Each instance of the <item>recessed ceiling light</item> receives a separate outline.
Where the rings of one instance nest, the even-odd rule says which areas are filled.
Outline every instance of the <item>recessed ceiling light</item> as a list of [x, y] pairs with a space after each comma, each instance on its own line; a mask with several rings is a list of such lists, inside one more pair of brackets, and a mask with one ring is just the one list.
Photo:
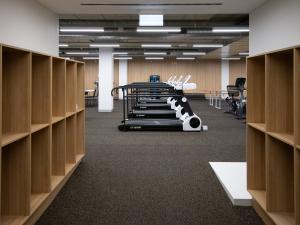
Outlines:
[[99, 57], [83, 57], [84, 60], [99, 60]]
[[186, 55], [190, 56], [188, 55], [192, 56], [195, 55], [193, 56], [200, 55], [206, 55], [206, 53], [204, 52], [184, 52], [181, 54]]
[[162, 60], [165, 58], [161, 57], [145, 57], [146, 60]]
[[120, 45], [118, 44], [91, 44], [88, 46], [93, 47], [105, 48], [108, 47], [120, 47]]
[[170, 44], [142, 44], [141, 46], [144, 48], [169, 48], [173, 46]]
[[140, 14], [139, 17], [139, 26], [163, 26], [164, 22], [164, 16], [161, 14]]
[[244, 56], [249, 56], [249, 52], [240, 52], [239, 55]]
[[165, 32], [165, 33], [170, 32], [181, 32], [181, 28], [177, 27], [139, 27], [135, 30], [138, 32], [152, 32], [156, 33]]
[[221, 44], [195, 44], [194, 43], [193, 48], [219, 48], [224, 46]]
[[59, 44], [59, 47], [69, 47], [69, 45], [67, 44]]
[[90, 27], [85, 27], [87, 28], [81, 27], [83, 28], [69, 27], [61, 27], [60, 30], [60, 32], [74, 32], [87, 33], [85, 32], [89, 33], [104, 32], [104, 28]]
[[195, 57], [178, 57], [175, 59], [180, 60], [195, 60]]
[[67, 55], [87, 55], [91, 53], [88, 52], [66, 52]]
[[240, 60], [240, 58], [238, 57], [223, 57], [222, 60]]
[[132, 60], [132, 57], [116, 57], [113, 59], [120, 60]]
[[128, 55], [128, 52], [114, 52], [113, 55]]
[[214, 27], [212, 31], [216, 33], [239, 33], [248, 32], [250, 31], [249, 28], [241, 28], [235, 27], [227, 28], [223, 27], [225, 28], [220, 27], [218, 28], [216, 27], [215, 29]]
[[144, 52], [144, 55], [167, 55], [167, 53], [165, 52]]

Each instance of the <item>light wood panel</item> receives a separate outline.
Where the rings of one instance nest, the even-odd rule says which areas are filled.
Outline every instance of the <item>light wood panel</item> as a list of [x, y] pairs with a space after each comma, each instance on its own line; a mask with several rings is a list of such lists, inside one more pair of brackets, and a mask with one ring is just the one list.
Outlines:
[[193, 82], [197, 84], [197, 89], [188, 91], [185, 92], [190, 93], [199, 93], [207, 91], [220, 91], [221, 87], [221, 65], [220, 60], [199, 60], [189, 61], [167, 60], [155, 60], [151, 61], [142, 59], [140, 60], [135, 60], [129, 61], [128, 68], [128, 81], [129, 83], [137, 81], [137, 82], [142, 81], [144, 82], [149, 80], [149, 76], [152, 74], [160, 75], [162, 81], [166, 81], [172, 75], [177, 75], [178, 78], [181, 75], [193, 75], [189, 82]]
[[[85, 63], [85, 89], [94, 89], [95, 87], [94, 82], [98, 80], [98, 75], [99, 71], [98, 62], [97, 60], [86, 60]], [[118, 60], [115, 60], [114, 63], [114, 78], [113, 85], [114, 87], [119, 85], [119, 64]]]
[[66, 61], [59, 58], [52, 58], [52, 68], [53, 72], [52, 77], [52, 117], [64, 117], [65, 115], [66, 109], [65, 105], [66, 101], [66, 94], [65, 90], [66, 84]]
[[76, 138], [77, 144], [76, 153], [77, 155], [84, 154], [85, 152], [85, 125], [84, 120], [85, 122], [85, 113], [86, 112], [82, 111], [78, 113], [77, 114], [76, 119], [77, 119], [76, 123], [77, 129], [76, 128], [77, 134], [77, 140]]
[[75, 62], [67, 62], [66, 67], [66, 112], [76, 112], [76, 102], [77, 90], [76, 86], [77, 72], [77, 67]]
[[229, 61], [229, 83], [230, 85], [234, 85], [237, 78], [240, 77], [246, 77], [246, 60], [242, 59], [240, 60], [233, 60]]
[[85, 69], [84, 64], [77, 64], [77, 94], [76, 98], [77, 102], [76, 106], [76, 110], [85, 108], [84, 107], [84, 92], [81, 90], [84, 90], [84, 79]]

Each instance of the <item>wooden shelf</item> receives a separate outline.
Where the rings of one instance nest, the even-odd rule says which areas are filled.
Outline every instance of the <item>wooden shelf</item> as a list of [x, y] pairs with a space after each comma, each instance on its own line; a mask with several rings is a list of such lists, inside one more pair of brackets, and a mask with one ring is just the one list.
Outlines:
[[17, 133], [7, 134], [3, 134], [1, 140], [1, 146], [3, 147], [10, 144], [23, 138], [29, 135], [28, 131], [23, 133]]
[[76, 116], [71, 116], [66, 119], [66, 163], [75, 163], [76, 161], [76, 122]]
[[30, 64], [31, 62], [31, 53], [29, 52], [6, 47], [3, 47], [2, 50], [2, 134], [5, 136], [12, 133], [14, 134], [19, 133], [30, 132], [30, 100], [31, 90], [30, 92], [31, 68]]
[[51, 101], [51, 56], [45, 56], [37, 54], [32, 54], [32, 81], [31, 96], [32, 102], [31, 109], [32, 107], [31, 116], [31, 123], [36, 124], [41, 124], [50, 123], [51, 113], [50, 109], [51, 105], [50, 103]]
[[86, 112], [82, 111], [78, 113], [77, 112], [76, 121], [76, 127], [77, 125], [76, 131], [76, 135], [77, 145], [76, 154], [77, 154], [81, 155], [85, 153], [85, 136], [84, 138], [85, 132], [85, 113]]
[[283, 133], [267, 132], [268, 135], [272, 136], [272, 137], [277, 139], [289, 145], [294, 146], [294, 136], [293, 134]]
[[49, 124], [47, 123], [45, 124], [32, 124], [31, 127], [31, 133], [34, 133], [45, 128], [49, 126]]
[[[77, 131], [77, 129], [84, 129], [84, 119], [79, 119], [80, 126], [77, 126], [77, 102], [85, 101], [77, 93], [84, 90], [84, 63], [74, 61], [70, 62], [62, 58], [53, 57], [17, 48], [0, 45], [0, 87], [2, 87], [0, 95], [0, 136], [1, 142], [0, 165], [0, 225], [15, 225], [34, 224], [55, 197], [77, 167], [85, 153], [77, 154], [77, 139], [84, 140], [84, 131]], [[68, 74], [72, 74], [73, 80], [71, 86], [66, 84], [67, 74], [67, 64], [75, 69], [68, 70]], [[68, 101], [71, 99], [67, 107], [72, 106], [72, 110], [66, 110], [67, 106], [67, 87], [74, 91], [69, 92]], [[84, 114], [84, 104], [79, 112]], [[80, 141], [80, 150], [85, 148]], [[77, 69], [79, 73], [77, 78]]]
[[85, 108], [78, 108], [77, 111], [77, 113], [81, 112], [85, 110]]
[[57, 123], [52, 126], [52, 175], [64, 176], [65, 174], [66, 151], [66, 124], [64, 120]]
[[54, 124], [61, 121], [65, 119], [65, 117], [52, 117], [52, 124]]
[[[294, 225], [295, 223], [294, 215], [293, 213], [277, 212], [273, 212], [271, 213], [267, 213], [267, 214], [275, 224], [282, 225]], [[251, 195], [253, 198], [259, 205], [265, 212], [266, 210], [266, 191], [256, 190], [248, 190]]]
[[76, 112], [76, 92], [77, 69], [76, 63], [72, 62], [73, 61], [68, 61], [66, 65], [66, 111], [69, 112]]
[[52, 78], [52, 117], [58, 117], [65, 116], [66, 108], [65, 103], [66, 105], [66, 64], [65, 60], [58, 58], [53, 58], [52, 61], [52, 71], [53, 69]]
[[300, 81], [300, 48], [290, 48], [261, 55], [247, 58], [247, 120], [248, 124], [247, 129], [247, 181], [248, 189], [255, 201], [253, 205], [255, 209], [267, 224], [286, 225], [300, 225], [300, 180], [299, 176], [300, 166], [300, 130], [300, 93], [299, 89]]
[[78, 109], [83, 109], [84, 107], [84, 74], [84, 64], [77, 64], [77, 82], [76, 99], [76, 108], [78, 112]]
[[76, 112], [66, 112], [66, 117], [68, 117], [72, 116], [76, 114]]
[[264, 123], [248, 123], [249, 127], [250, 125], [251, 127], [256, 129], [262, 132], [266, 132], [266, 124]]

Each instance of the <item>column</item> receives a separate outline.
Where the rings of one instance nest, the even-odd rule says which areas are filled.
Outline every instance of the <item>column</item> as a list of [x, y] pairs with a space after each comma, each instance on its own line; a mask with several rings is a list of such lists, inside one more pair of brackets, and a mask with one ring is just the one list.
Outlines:
[[114, 66], [113, 49], [111, 48], [100, 48], [99, 51], [99, 72], [98, 76], [99, 80], [99, 85], [98, 106], [98, 111], [101, 112], [112, 112], [113, 108], [113, 98], [111, 95], [111, 91], [113, 87], [114, 75]]
[[[127, 83], [128, 64], [128, 61], [123, 59], [121, 60], [119, 60], [119, 86], [126, 85]], [[123, 95], [121, 90], [119, 90], [119, 99], [123, 99]]]
[[223, 91], [227, 91], [227, 85], [229, 85], [229, 60], [222, 60], [221, 63], [221, 90]]

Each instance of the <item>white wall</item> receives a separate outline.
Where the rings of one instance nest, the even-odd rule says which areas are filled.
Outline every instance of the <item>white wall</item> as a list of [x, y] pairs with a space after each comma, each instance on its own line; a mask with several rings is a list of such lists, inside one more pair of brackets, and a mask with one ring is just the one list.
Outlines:
[[0, 43], [14, 46], [57, 56], [58, 54], [58, 16], [53, 13], [35, 0], [0, 0]]
[[227, 85], [229, 85], [229, 60], [222, 60], [221, 63], [221, 91], [227, 91]]
[[254, 55], [266, 52], [289, 47], [297, 45], [300, 45], [300, 24], [299, 26], [300, 18], [300, 0], [268, 0], [267, 2], [255, 10], [250, 14], [250, 39], [249, 43], [250, 51], [250, 55]]

